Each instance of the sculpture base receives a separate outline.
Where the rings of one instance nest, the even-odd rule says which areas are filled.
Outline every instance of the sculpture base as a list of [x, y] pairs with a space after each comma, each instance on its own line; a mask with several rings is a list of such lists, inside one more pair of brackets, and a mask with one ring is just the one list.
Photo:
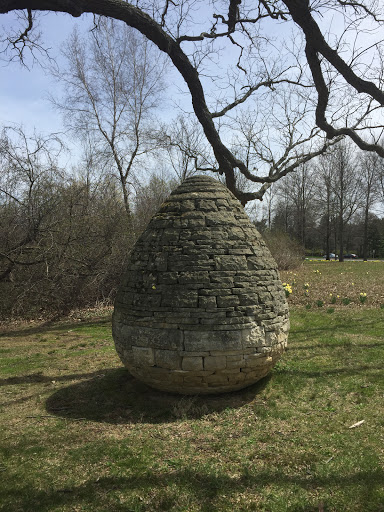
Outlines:
[[[191, 331], [176, 329], [155, 329], [147, 327], [128, 326], [118, 321], [116, 312], [114, 318], [114, 337], [117, 351], [122, 361], [132, 375], [149, 386], [158, 390], [181, 394], [217, 394], [239, 390], [255, 383], [267, 375], [285, 350], [287, 334], [285, 329], [280, 332], [261, 332], [259, 325], [240, 330], [224, 331]], [[210, 350], [203, 349], [208, 346]]]

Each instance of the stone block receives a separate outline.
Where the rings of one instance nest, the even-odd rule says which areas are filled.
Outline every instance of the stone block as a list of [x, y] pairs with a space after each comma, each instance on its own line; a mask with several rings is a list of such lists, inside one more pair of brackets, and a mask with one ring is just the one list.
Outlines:
[[228, 290], [224, 287], [217, 287], [213, 285], [209, 286], [211, 287], [206, 287], [199, 289], [199, 295], [202, 296], [216, 296], [214, 297], [221, 296], [227, 296], [228, 294]]
[[225, 296], [218, 296], [217, 299], [217, 303], [218, 307], [228, 307], [235, 306], [239, 305], [240, 301], [238, 296], [236, 295], [227, 295]]
[[212, 242], [213, 234], [211, 230], [207, 228], [201, 228], [194, 230], [191, 234], [188, 240], [198, 241], [196, 240], [202, 241], [204, 240], [209, 242], [211, 244]]
[[215, 256], [216, 270], [243, 270], [247, 269], [247, 260], [245, 256], [227, 255]]
[[232, 227], [228, 234], [228, 239], [231, 240], [244, 240], [246, 239], [246, 235], [244, 231], [241, 227]]
[[200, 320], [205, 319], [213, 319], [217, 322], [219, 322], [226, 318], [226, 312], [224, 311], [218, 311], [217, 308], [215, 309], [212, 308], [211, 310], [205, 310], [199, 309], [195, 312], [191, 313], [192, 317], [200, 319]]
[[229, 383], [233, 384], [240, 383], [244, 382], [247, 378], [248, 380], [248, 375], [242, 372], [237, 372], [239, 373], [228, 375], [228, 379]]
[[265, 335], [265, 345], [268, 346], [272, 346], [278, 343], [278, 337], [276, 333], [276, 332], [266, 332]]
[[197, 283], [207, 285], [210, 283], [209, 275], [208, 271], [196, 271], [194, 272], [180, 272], [178, 277], [178, 281], [180, 284], [184, 284]]
[[182, 369], [185, 370], [194, 371], [203, 370], [203, 357], [185, 357], [185, 355], [182, 359]]
[[219, 356], [237, 356], [241, 357], [242, 350], [240, 353], [238, 348], [238, 350], [227, 350], [215, 351], [211, 351], [206, 355]]
[[154, 350], [151, 348], [132, 346], [133, 361], [132, 362], [134, 366], [155, 366]]
[[266, 342], [264, 329], [259, 326], [255, 325], [250, 329], [244, 329], [242, 332], [242, 344], [244, 348], [256, 347], [260, 347], [264, 346]]
[[263, 367], [268, 365], [272, 363], [272, 358], [260, 353], [261, 354], [252, 354], [245, 357], [245, 367], [255, 368], [256, 367]]
[[179, 351], [179, 355], [183, 357], [203, 357], [211, 355], [210, 352], [206, 351], [192, 352], [194, 351], [186, 351], [182, 350], [184, 351]]
[[178, 273], [176, 272], [160, 272], [158, 275], [158, 280], [159, 284], [167, 284], [172, 285], [177, 284], [178, 280]]
[[[216, 325], [212, 326], [212, 330], [219, 332], [228, 331], [239, 331], [243, 328], [251, 328], [253, 324], [243, 324], [239, 322], [238, 324], [237, 322], [234, 324], [227, 323], [223, 325]], [[232, 319], [227, 319], [230, 320]]]
[[[234, 310], [236, 311], [228, 311], [227, 316], [229, 318], [242, 318], [246, 316], [243, 311]], [[247, 321], [251, 321], [254, 319], [250, 317], [251, 318]]]
[[207, 370], [213, 370], [213, 371], [226, 368], [226, 356], [209, 356], [204, 358], [204, 369]]
[[215, 273], [211, 271], [210, 276], [211, 283], [213, 283], [215, 288], [225, 288], [229, 291], [234, 285], [234, 278], [231, 276], [223, 276], [211, 275]]
[[241, 349], [241, 331], [236, 330], [230, 331], [186, 331], [184, 333], [184, 349], [187, 351], [202, 351], [207, 350], [211, 351], [218, 350], [237, 350]]
[[272, 353], [272, 347], [268, 346], [263, 346], [265, 347], [260, 347], [257, 349], [259, 353], [264, 354], [268, 354]]
[[254, 367], [250, 367], [244, 366], [242, 367], [241, 368], [241, 373], [247, 374], [252, 373], [256, 374], [259, 371]]
[[227, 367], [228, 369], [235, 368], [240, 368], [245, 365], [245, 360], [243, 355], [230, 355], [232, 356], [227, 356]]
[[249, 247], [239, 248], [231, 248], [228, 250], [228, 254], [231, 255], [253, 255], [254, 253], [254, 252], [253, 248], [248, 246]]
[[226, 368], [224, 369], [216, 369], [214, 373], [218, 375], [227, 375], [227, 376], [236, 374], [240, 372], [240, 368]]
[[249, 381], [255, 381], [259, 379], [260, 374], [260, 370], [259, 370], [252, 368], [244, 368], [240, 373], [240, 375], [243, 375], [243, 379]]
[[259, 257], [255, 256], [252, 256], [247, 258], [247, 268], [251, 270], [261, 270], [265, 269], [266, 266], [264, 261], [262, 261]]
[[214, 226], [223, 225], [228, 226], [237, 224], [236, 223], [236, 221], [235, 217], [231, 211], [218, 211], [220, 212], [215, 211], [212, 215], [212, 213], [207, 213], [206, 218], [206, 225], [209, 226]]
[[180, 350], [183, 345], [183, 333], [178, 329], [157, 329], [139, 326], [135, 325], [136, 326], [125, 326], [125, 335], [127, 338], [132, 340], [131, 344], [140, 347], [156, 348], [160, 349], [165, 347], [169, 350]]
[[197, 201], [197, 205], [196, 205], [199, 210], [205, 212], [213, 211], [217, 211], [218, 209], [216, 203], [216, 201], [212, 199], [198, 199]]
[[133, 297], [132, 304], [133, 307], [144, 307], [148, 310], [152, 309], [152, 308], [160, 306], [162, 298], [160, 294], [152, 293], [149, 291], [145, 293], [135, 293]]
[[185, 376], [206, 377], [213, 374], [214, 372], [215, 371], [199, 370], [190, 370], [192, 371], [188, 371], [184, 372]]
[[222, 375], [212, 374], [204, 379], [208, 384], [213, 385], [211, 384], [218, 385], [223, 385], [228, 384], [228, 376], [226, 375]]
[[161, 303], [161, 307], [168, 307], [172, 308], [176, 307], [181, 308], [193, 308], [197, 307], [198, 303], [198, 290], [187, 290], [181, 286], [177, 287], [168, 287], [167, 293], [163, 293]]
[[239, 295], [240, 305], [243, 306], [252, 305], [250, 306], [257, 305], [259, 302], [259, 298], [258, 293], [242, 293]]
[[[183, 378], [183, 382], [190, 385], [196, 385], [196, 386], [200, 385], [203, 381], [203, 377], [194, 376], [192, 375], [188, 375], [190, 376], [186, 376]], [[209, 377], [210, 376], [206, 377], [209, 378]]]
[[169, 350], [163, 350], [155, 349], [154, 352], [155, 363], [157, 367], [169, 369], [181, 369], [181, 358], [177, 351]]

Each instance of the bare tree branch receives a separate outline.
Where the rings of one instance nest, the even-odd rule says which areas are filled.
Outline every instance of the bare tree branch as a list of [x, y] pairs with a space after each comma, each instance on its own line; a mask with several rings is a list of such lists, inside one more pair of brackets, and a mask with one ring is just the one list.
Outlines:
[[[141, 9], [122, 0], [80, 0], [76, 2], [68, 0], [1, 0], [0, 13], [17, 9], [46, 10], [65, 12], [78, 16], [85, 12], [120, 20], [138, 30], [168, 56], [187, 84], [195, 113], [213, 150], [218, 166], [218, 172], [225, 175], [227, 187], [244, 203], [251, 197], [237, 188], [236, 172], [243, 174], [250, 182], [267, 184], [291, 171], [295, 163], [290, 163], [281, 169], [279, 159], [274, 159], [278, 164], [279, 171], [261, 177], [258, 172], [251, 171], [246, 161], [241, 160], [223, 141], [221, 134], [214, 123], [214, 118], [222, 117], [237, 106], [244, 104], [259, 87], [273, 88], [274, 84], [285, 82], [296, 87], [316, 87], [317, 97], [314, 108], [317, 126], [325, 132], [331, 143], [343, 136], [348, 136], [361, 148], [384, 156], [384, 149], [378, 144], [365, 141], [356, 131], [376, 106], [368, 105], [360, 116], [356, 102], [348, 112], [346, 103], [337, 111], [330, 113], [330, 95], [336, 76], [340, 77], [357, 92], [384, 106], [384, 92], [376, 83], [359, 76], [354, 62], [354, 68], [341, 57], [341, 47], [332, 48], [327, 42], [313, 16], [309, 0], [282, 0], [278, 2], [270, 0], [260, 0], [255, 4], [246, 5], [238, 0], [228, 0], [223, 4], [226, 12], [215, 14], [211, 30], [202, 32], [198, 35], [179, 35], [185, 16], [180, 14], [180, 20], [176, 20], [177, 36], [170, 35], [165, 28], [165, 21], [169, 7], [173, 2], [167, 0], [163, 9], [159, 14], [160, 23]], [[247, 39], [253, 52], [257, 45], [257, 25], [265, 16], [272, 20], [284, 21], [291, 17], [304, 34], [306, 41], [305, 54], [311, 74], [310, 83], [306, 79], [295, 81], [292, 77], [280, 78], [270, 85], [269, 79], [259, 77], [257, 85], [251, 85], [245, 94], [235, 98], [219, 111], [211, 113], [208, 107], [199, 73], [190, 56], [181, 49], [181, 42], [213, 41], [225, 37], [240, 48], [240, 60], [245, 47], [243, 41]], [[324, 8], [328, 5], [354, 11], [360, 16], [369, 16], [378, 23], [381, 19], [366, 2], [350, 0], [323, 1]], [[297, 154], [297, 161], [302, 163], [325, 150], [321, 148]], [[344, 112], [345, 125], [340, 127], [335, 124]], [[291, 152], [295, 147], [293, 138], [286, 141]], [[332, 67], [327, 69], [320, 60], [320, 54]], [[249, 73], [239, 59], [236, 67]], [[218, 23], [225, 25], [226, 30], [217, 32]], [[321, 12], [322, 4], [315, 7]], [[188, 6], [188, 2], [183, 2], [181, 6]], [[252, 199], [259, 194], [253, 193]], [[284, 4], [288, 10], [283, 9]]]

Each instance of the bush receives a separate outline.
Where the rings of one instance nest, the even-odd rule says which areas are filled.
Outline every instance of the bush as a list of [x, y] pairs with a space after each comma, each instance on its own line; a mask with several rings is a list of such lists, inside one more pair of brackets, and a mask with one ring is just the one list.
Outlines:
[[304, 257], [304, 248], [294, 239], [290, 237], [287, 233], [280, 231], [271, 231], [267, 230], [262, 235], [278, 266], [279, 270], [288, 270], [297, 268], [302, 264]]
[[48, 199], [41, 205], [36, 201], [32, 204], [39, 213], [39, 223], [33, 224], [34, 230], [31, 235], [30, 220], [21, 208], [8, 203], [0, 205], [0, 213], [10, 219], [9, 225], [18, 229], [7, 229], [0, 221], [0, 252], [9, 256], [0, 258], [0, 309], [0, 319], [48, 317], [66, 314], [73, 309], [92, 307], [98, 303], [111, 304], [124, 269], [127, 256], [133, 241], [130, 225], [118, 190], [112, 180], [100, 180], [89, 186], [80, 180], [73, 179], [50, 187], [46, 195]]

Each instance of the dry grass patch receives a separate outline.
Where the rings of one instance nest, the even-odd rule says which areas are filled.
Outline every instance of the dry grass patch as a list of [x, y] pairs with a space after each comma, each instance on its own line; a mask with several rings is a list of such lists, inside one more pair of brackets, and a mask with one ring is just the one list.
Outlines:
[[[350, 261], [341, 263], [337, 261], [311, 260], [305, 262], [301, 267], [293, 271], [281, 271], [281, 280], [292, 287], [292, 293], [289, 297], [290, 304], [296, 306], [337, 308], [344, 307], [384, 307], [384, 261], [371, 261], [367, 262], [357, 261]], [[360, 300], [360, 294], [366, 294], [366, 299]]]

